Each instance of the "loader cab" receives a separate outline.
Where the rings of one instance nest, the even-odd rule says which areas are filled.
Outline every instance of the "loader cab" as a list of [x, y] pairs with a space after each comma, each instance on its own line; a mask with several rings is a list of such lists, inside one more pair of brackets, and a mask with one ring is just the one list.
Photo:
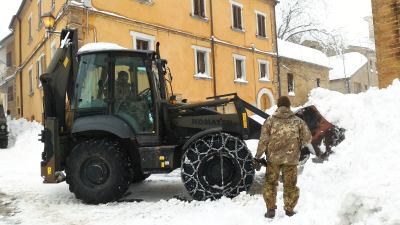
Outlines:
[[107, 51], [89, 51], [78, 54], [79, 68], [75, 83], [75, 97], [71, 105], [74, 112], [74, 120], [96, 116], [104, 115], [116, 117], [120, 121], [122, 121], [128, 125], [135, 135], [158, 136], [159, 132], [158, 109], [160, 100], [158, 76], [158, 72], [155, 57], [155, 52], [149, 51], [117, 50]]

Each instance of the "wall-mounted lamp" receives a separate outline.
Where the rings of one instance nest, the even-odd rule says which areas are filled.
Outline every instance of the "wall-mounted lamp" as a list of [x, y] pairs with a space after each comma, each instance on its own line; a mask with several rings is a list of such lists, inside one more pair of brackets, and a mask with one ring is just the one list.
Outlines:
[[44, 25], [47, 32], [52, 33], [53, 33], [55, 21], [55, 17], [53, 16], [51, 12], [46, 12], [48, 13], [44, 13], [41, 17], [42, 20]]

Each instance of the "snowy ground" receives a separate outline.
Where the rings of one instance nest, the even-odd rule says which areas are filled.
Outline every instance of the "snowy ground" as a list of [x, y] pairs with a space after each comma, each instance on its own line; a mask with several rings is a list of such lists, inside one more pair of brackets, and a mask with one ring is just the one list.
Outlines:
[[[16, 140], [8, 150], [0, 150], [0, 224], [166, 224], [184, 225], [225, 224], [284, 224], [321, 225], [338, 224], [342, 225], [353, 224], [381, 224], [400, 225], [400, 219], [400, 178], [399, 148], [400, 144], [400, 82], [396, 81], [393, 86], [383, 90], [373, 90], [357, 95], [344, 95], [322, 89], [313, 90], [308, 104], [314, 104], [328, 120], [347, 129], [346, 140], [335, 149], [336, 153], [328, 161], [321, 164], [307, 163], [299, 179], [301, 194], [297, 210], [298, 214], [291, 218], [285, 217], [282, 208], [282, 186], [279, 191], [277, 217], [273, 220], [266, 220], [263, 216], [265, 211], [263, 199], [260, 194], [263, 180], [263, 172], [258, 173], [250, 194], [243, 194], [233, 199], [224, 198], [218, 201], [196, 202], [189, 202], [178, 200], [173, 196], [187, 196], [178, 171], [168, 175], [154, 175], [142, 184], [132, 185], [130, 189], [131, 194], [125, 199], [143, 199], [143, 202], [125, 202], [94, 206], [86, 205], [75, 199], [65, 183], [56, 185], [44, 185], [40, 176], [40, 155], [43, 145], [37, 141], [41, 126], [35, 123], [30, 123], [22, 120], [9, 122]], [[249, 141], [248, 145], [254, 151], [258, 141]]]

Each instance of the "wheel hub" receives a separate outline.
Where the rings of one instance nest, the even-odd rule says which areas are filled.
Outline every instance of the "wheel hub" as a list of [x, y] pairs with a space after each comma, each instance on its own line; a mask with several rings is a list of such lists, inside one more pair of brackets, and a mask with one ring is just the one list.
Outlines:
[[221, 156], [217, 154], [211, 155], [204, 159], [200, 166], [204, 168], [198, 170], [203, 171], [203, 174], [199, 176], [210, 186], [218, 189], [223, 188], [230, 185], [234, 179], [236, 173], [234, 163], [232, 159], [225, 155]]
[[96, 185], [100, 185], [105, 183], [109, 177], [110, 173], [109, 168], [105, 162], [99, 159], [90, 159], [85, 163], [82, 176], [85, 176], [90, 183]]

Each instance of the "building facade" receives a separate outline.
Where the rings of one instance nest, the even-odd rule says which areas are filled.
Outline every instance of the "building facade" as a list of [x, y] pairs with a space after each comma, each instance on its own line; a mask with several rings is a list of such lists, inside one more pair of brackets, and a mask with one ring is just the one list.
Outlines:
[[375, 33], [378, 77], [379, 81], [379, 87], [382, 88], [386, 87], [391, 84], [393, 80], [400, 77], [400, 6], [400, 0], [372, 0], [372, 8], [374, 24]]
[[11, 34], [6, 37], [0, 41], [0, 101], [5, 111], [9, 111], [13, 119], [17, 116], [16, 100], [15, 95], [16, 97], [15, 89], [16, 91], [15, 80], [15, 73], [16, 69], [14, 57], [15, 53], [14, 52], [14, 34]]
[[304, 105], [308, 100], [308, 97], [311, 90], [318, 87], [325, 88], [329, 88], [329, 73], [330, 69], [327, 56], [321, 51], [308, 47], [281, 40], [278, 41], [279, 52], [280, 77], [281, 89], [281, 95], [288, 96], [291, 101], [293, 107]]
[[78, 29], [80, 45], [95, 42], [111, 42], [127, 48], [143, 50], [154, 50], [156, 43], [161, 42], [161, 56], [167, 60], [173, 76], [173, 87], [178, 99], [186, 99], [190, 102], [204, 101], [206, 97], [236, 92], [247, 101], [261, 108], [269, 108], [274, 102], [276, 91], [275, 67], [276, 63], [275, 26], [275, 0], [269, 0], [213, 0], [171, 0], [165, 1], [157, 0], [83, 1], [48, 0], [28, 1], [24, 0], [17, 14], [10, 24], [15, 34], [16, 42], [15, 52], [17, 52], [16, 60], [21, 69], [17, 74], [17, 99], [20, 115], [26, 118], [42, 121], [42, 102], [43, 92], [38, 78], [45, 70], [59, 43], [59, 36], [54, 34], [47, 35], [40, 18], [43, 13], [50, 12], [56, 17], [55, 31], [59, 31], [66, 26]]
[[368, 50], [362, 51], [359, 48], [353, 48], [354, 49], [359, 49], [360, 51], [354, 52], [350, 52], [340, 55], [329, 57], [330, 65], [333, 68], [330, 72], [330, 76], [329, 89], [340, 92], [345, 94], [350, 93], [359, 93], [367, 90], [371, 87], [378, 87], [378, 79], [376, 71], [375, 62], [374, 52], [372, 50]]

